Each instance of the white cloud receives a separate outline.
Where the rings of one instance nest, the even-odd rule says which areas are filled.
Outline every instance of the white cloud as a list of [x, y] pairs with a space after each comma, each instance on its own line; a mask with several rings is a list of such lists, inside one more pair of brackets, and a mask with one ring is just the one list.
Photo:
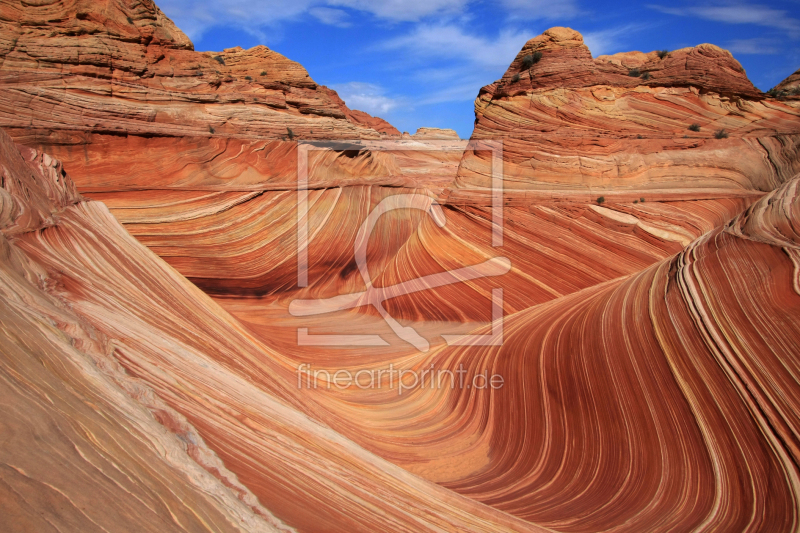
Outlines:
[[298, 18], [316, 4], [322, 4], [317, 0], [273, 0], [267, 3], [249, 0], [159, 0], [159, 5], [164, 12], [168, 16], [192, 39], [199, 39], [206, 30], [214, 26], [221, 25], [236, 26], [263, 39], [262, 28], [283, 21]]
[[536, 32], [511, 29], [501, 31], [497, 36], [489, 37], [467, 32], [463, 27], [453, 24], [418, 24], [412, 31], [405, 35], [385, 41], [378, 48], [392, 52], [389, 57], [396, 58], [390, 68], [400, 67], [408, 71], [408, 76], [415, 81], [416, 86], [424, 89], [424, 96], [415, 100], [415, 104], [426, 105], [472, 100], [477, 96], [479, 88], [498, 79], [505, 71], [527, 41], [535, 36]]
[[350, 82], [343, 84], [337, 84], [331, 86], [345, 102], [349, 108], [364, 111], [372, 115], [380, 116], [387, 113], [399, 105], [400, 101], [386, 96], [383, 88], [377, 85], [363, 82]]
[[349, 16], [347, 12], [340, 9], [336, 9], [327, 7], [316, 7], [310, 9], [309, 13], [323, 23], [326, 24], [339, 27], [348, 27], [351, 25], [349, 21]]
[[559, 1], [545, 0], [501, 0], [502, 4], [513, 18], [517, 18], [530, 20], [545, 19], [567, 19], [577, 17], [581, 12], [575, 0], [563, 0]]
[[[415, 58], [420, 60], [445, 59], [453, 59], [453, 65], [443, 68], [430, 67], [417, 72], [417, 77], [428, 81], [456, 80], [460, 81], [465, 78], [474, 78], [474, 74], [493, 73], [494, 77], [488, 80], [484, 79], [483, 84], [493, 81], [504, 72], [528, 40], [539, 33], [521, 30], [504, 30], [495, 37], [490, 38], [468, 33], [461, 27], [454, 25], [432, 25], [420, 24], [409, 34], [385, 41], [380, 47], [390, 50], [402, 50], [406, 58]], [[642, 26], [627, 25], [606, 30], [583, 33], [584, 41], [594, 56], [617, 52], [624, 48], [625, 38], [633, 32], [640, 30]]]
[[697, 17], [714, 21], [737, 24], [751, 24], [775, 28], [785, 31], [793, 36], [800, 36], [800, 19], [789, 16], [787, 11], [761, 5], [736, 2], [729, 2], [700, 6], [677, 8], [654, 5], [648, 6], [661, 12], [672, 15]]
[[261, 38], [265, 37], [263, 29], [284, 21], [296, 20], [309, 14], [324, 23], [339, 26], [348, 25], [348, 13], [340, 8], [346, 8], [368, 13], [387, 21], [416, 21], [428, 16], [459, 14], [464, 12], [470, 0], [385, 0], [381, 1], [365, 0], [272, 0], [268, 2], [248, 0], [159, 0], [159, 6], [191, 39], [199, 39], [208, 28], [220, 25], [236, 26]]
[[779, 50], [774, 39], [758, 38], [742, 39], [729, 41], [725, 46], [730, 52], [741, 54], [766, 55], [778, 54]]
[[330, 5], [342, 6], [370, 13], [380, 18], [395, 21], [417, 21], [427, 16], [449, 14], [459, 14], [463, 12], [471, 0], [327, 0]]
[[386, 41], [382, 44], [383, 48], [391, 50], [402, 50], [418, 58], [453, 58], [461, 63], [496, 69], [501, 68], [505, 70], [525, 43], [533, 36], [529, 32], [505, 30], [500, 33], [497, 38], [492, 39], [467, 33], [460, 27], [453, 25], [434, 25], [420, 24], [409, 34]]

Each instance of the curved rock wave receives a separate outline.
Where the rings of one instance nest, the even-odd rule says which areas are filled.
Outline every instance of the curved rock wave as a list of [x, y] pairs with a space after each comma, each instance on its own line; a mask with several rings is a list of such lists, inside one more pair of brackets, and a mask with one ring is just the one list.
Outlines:
[[[248, 531], [795, 531], [798, 523], [800, 476], [800, 361], [800, 125], [792, 76], [774, 94], [757, 91], [730, 53], [708, 44], [662, 54], [634, 52], [593, 58], [576, 31], [557, 27], [526, 43], [501, 80], [480, 90], [473, 138], [503, 141], [503, 245], [493, 246], [491, 160], [487, 151], [468, 149], [449, 132], [423, 130], [407, 139], [382, 120], [348, 109], [333, 91], [316, 84], [301, 66], [264, 47], [200, 54], [151, 1], [24, 2], [0, 0], [0, 121], [12, 137], [0, 132], [0, 386], [5, 444], [0, 449], [0, 509], [15, 529], [108, 529]], [[355, 295], [369, 286], [402, 296], [321, 317], [290, 315], [292, 301]], [[298, 217], [298, 140], [345, 139], [347, 145], [308, 154], [308, 214]], [[503, 289], [502, 345], [448, 346], [445, 335], [495, 333], [494, 290]], [[381, 335], [383, 346], [321, 346], [313, 335], [366, 333]], [[499, 275], [443, 285], [434, 276], [489, 263]], [[298, 220], [308, 223], [308, 287], [298, 287]], [[374, 210], [397, 203], [409, 198], [406, 208], [383, 212], [365, 244], [358, 235]], [[338, 371], [367, 372], [371, 386], [337, 386]], [[403, 387], [375, 369], [421, 373], [422, 383]], [[428, 344], [424, 352], [395, 335], [411, 328]], [[365, 278], [354, 257], [363, 248], [369, 272]], [[390, 137], [398, 142], [383, 152], [375, 143]], [[445, 386], [432, 382], [445, 370]]]

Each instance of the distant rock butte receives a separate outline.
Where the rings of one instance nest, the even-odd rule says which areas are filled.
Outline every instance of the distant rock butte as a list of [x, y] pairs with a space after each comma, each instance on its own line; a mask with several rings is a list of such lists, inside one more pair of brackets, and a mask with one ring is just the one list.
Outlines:
[[451, 129], [431, 128], [423, 127], [418, 129], [412, 138], [417, 139], [453, 140], [459, 140], [460, 138], [457, 132]]

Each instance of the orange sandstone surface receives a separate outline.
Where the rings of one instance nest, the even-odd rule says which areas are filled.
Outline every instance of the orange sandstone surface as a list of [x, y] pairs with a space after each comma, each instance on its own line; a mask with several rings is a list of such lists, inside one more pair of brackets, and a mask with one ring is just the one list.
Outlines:
[[[426, 127], [407, 137], [381, 119], [347, 108], [334, 92], [315, 83], [300, 65], [264, 47], [201, 53], [151, 1], [1, 1], [0, 6], [0, 396], [1, 400], [0, 505], [7, 530], [264, 531], [794, 531], [800, 518], [800, 359], [800, 118], [789, 77], [773, 95], [757, 91], [730, 53], [710, 44], [661, 54], [634, 52], [593, 58], [577, 31], [555, 27], [526, 43], [502, 79], [479, 90], [472, 144], [449, 131]], [[363, 243], [370, 285], [385, 291], [404, 285], [412, 290], [384, 301], [383, 310], [428, 340], [428, 351], [399, 340], [375, 308], [364, 306], [319, 316], [295, 316], [288, 311], [297, 299], [342, 297], [368, 288], [353, 252]], [[503, 387], [389, 387], [329, 386], [334, 373], [390, 367], [402, 371], [486, 372], [503, 376]], [[486, 346], [448, 346], [441, 334], [492, 333], [492, 293], [503, 288], [503, 343]], [[299, 327], [314, 334], [380, 334], [383, 346], [303, 346]], [[479, 141], [500, 141], [503, 243], [493, 242], [492, 154]], [[506, 273], [439, 286], [435, 275], [504, 257]], [[298, 159], [308, 147], [308, 214], [298, 217]], [[308, 227], [308, 285], [298, 286], [298, 223]], [[370, 212], [400, 198], [416, 205], [383, 213], [367, 238], [359, 233]], [[297, 365], [325, 372], [312, 385]]]
[[[353, 531], [398, 530], [542, 531], [537, 527], [416, 476], [371, 453], [330, 428], [325, 406], [297, 390], [291, 362], [253, 337], [238, 321], [126, 232], [102, 203], [81, 199], [57, 162], [28, 148], [16, 148], [5, 134], [1, 134], [3, 174], [3, 258], [1, 275], [4, 429], [2, 502], [6, 524], [11, 530], [75, 529], [152, 530]], [[280, 509], [277, 517], [268, 508]]]

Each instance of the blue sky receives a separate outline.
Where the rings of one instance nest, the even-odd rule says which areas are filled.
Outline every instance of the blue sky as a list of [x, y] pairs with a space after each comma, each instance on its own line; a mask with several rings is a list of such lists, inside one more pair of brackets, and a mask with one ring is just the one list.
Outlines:
[[581, 32], [594, 56], [632, 50], [675, 49], [707, 42], [729, 49], [742, 64], [757, 88], [768, 90], [800, 67], [800, 0], [788, 0], [767, 2], [656, 0], [647, 3], [576, 0], [561, 1], [520, 0], [157, 0], [158, 4], [194, 42], [197, 51], [220, 50], [227, 47], [265, 45], [305, 66], [314, 80], [337, 90], [349, 106], [387, 119], [400, 130], [412, 132], [421, 126], [453, 128], [465, 139], [471, 134], [474, 116], [473, 103], [480, 87], [499, 78], [525, 42], [552, 26], [568, 26]]

